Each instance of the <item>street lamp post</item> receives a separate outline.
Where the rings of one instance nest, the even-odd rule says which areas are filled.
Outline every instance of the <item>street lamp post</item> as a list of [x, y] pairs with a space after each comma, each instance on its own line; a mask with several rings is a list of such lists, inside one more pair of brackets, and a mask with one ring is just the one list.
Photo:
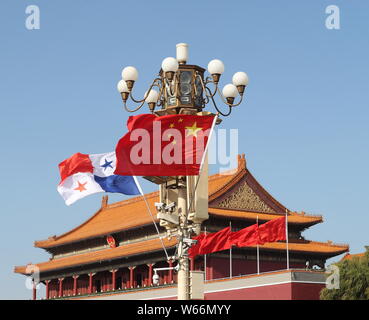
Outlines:
[[[125, 110], [129, 112], [137, 112], [146, 102], [150, 111], [158, 116], [173, 114], [207, 115], [212, 113], [203, 110], [211, 101], [218, 115], [225, 117], [230, 115], [234, 107], [238, 106], [243, 100], [245, 89], [248, 83], [248, 77], [246, 73], [242, 72], [235, 73], [230, 84], [225, 85], [221, 91], [219, 87], [219, 80], [224, 71], [224, 65], [222, 61], [215, 59], [209, 62], [207, 69], [210, 75], [205, 77], [205, 70], [199, 66], [187, 64], [188, 58], [188, 44], [182, 43], [176, 45], [176, 58], [170, 57], [163, 59], [160, 72], [150, 85], [143, 98], [139, 99], [134, 98], [133, 91], [134, 85], [138, 78], [138, 72], [134, 66], [125, 67], [122, 72], [122, 78], [118, 83], [117, 88], [122, 98]], [[174, 236], [178, 239], [177, 252], [175, 258], [179, 263], [174, 269], [178, 271], [178, 300], [191, 300], [188, 250], [194, 242], [191, 237], [201, 232], [201, 223], [208, 218], [208, 168], [207, 154], [199, 176], [155, 177], [143, 177], [159, 185], [160, 193], [160, 202], [155, 204], [158, 211], [157, 217], [160, 221], [160, 226], [165, 227], [169, 239]], [[215, 98], [217, 94], [227, 107], [228, 111], [222, 111], [218, 106]], [[129, 99], [137, 105], [131, 109], [127, 104]], [[218, 118], [217, 124], [222, 121]], [[237, 96], [239, 99], [236, 103]]]

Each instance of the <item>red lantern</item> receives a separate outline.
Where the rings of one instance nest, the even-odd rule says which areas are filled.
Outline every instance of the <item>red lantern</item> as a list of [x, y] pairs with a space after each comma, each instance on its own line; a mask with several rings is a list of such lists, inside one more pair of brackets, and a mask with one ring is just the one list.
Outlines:
[[113, 236], [109, 235], [106, 239], [108, 244], [109, 244], [110, 248], [116, 248], [116, 242]]

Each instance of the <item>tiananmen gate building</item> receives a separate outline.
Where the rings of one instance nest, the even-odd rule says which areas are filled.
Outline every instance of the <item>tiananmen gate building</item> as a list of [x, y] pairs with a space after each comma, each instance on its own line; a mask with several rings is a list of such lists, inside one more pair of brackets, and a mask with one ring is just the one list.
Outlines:
[[[206, 228], [206, 232], [215, 232], [231, 225], [233, 232], [256, 223], [256, 218], [261, 223], [280, 217], [288, 213], [288, 244], [290, 269], [286, 270], [286, 241], [263, 244], [259, 246], [260, 274], [257, 274], [256, 246], [232, 249], [232, 260], [228, 250], [197, 257], [191, 260], [191, 270], [204, 270], [206, 279], [204, 287], [205, 299], [319, 299], [319, 292], [325, 285], [324, 267], [327, 259], [348, 252], [349, 246], [308, 240], [303, 237], [303, 231], [323, 221], [323, 217], [290, 211], [270, 195], [256, 180], [247, 168], [244, 155], [238, 157], [238, 168], [230, 175], [218, 174], [209, 176], [209, 219], [202, 224], [202, 229]], [[100, 209], [81, 225], [59, 236], [52, 236], [45, 240], [35, 241], [34, 245], [47, 251], [51, 256], [50, 260], [36, 264], [40, 272], [40, 280], [46, 287], [46, 299], [177, 299], [176, 274], [172, 270], [159, 272], [160, 279], [158, 285], [153, 285], [153, 268], [173, 266], [173, 262], [167, 260], [150, 216], [147, 211], [142, 197], [135, 197], [124, 201], [108, 204], [108, 198], [104, 195]], [[162, 238], [170, 256], [174, 256], [177, 239]], [[154, 192], [146, 195], [152, 212], [156, 212], [154, 203], [159, 201], [159, 192]], [[26, 266], [16, 266], [14, 272], [29, 276], [30, 271]], [[159, 227], [163, 238], [166, 234], [164, 228]], [[36, 289], [32, 297], [36, 299]]]

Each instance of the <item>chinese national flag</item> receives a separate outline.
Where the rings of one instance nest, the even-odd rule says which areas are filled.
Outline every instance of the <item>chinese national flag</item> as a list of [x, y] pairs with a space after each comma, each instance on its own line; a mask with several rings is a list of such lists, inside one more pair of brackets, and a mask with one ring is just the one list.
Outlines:
[[274, 242], [280, 240], [286, 240], [286, 220], [285, 216], [280, 218], [274, 219], [267, 222], [259, 226], [259, 231], [260, 239], [263, 243], [270, 242]]
[[202, 116], [192, 115], [167, 115], [159, 117], [153, 114], [143, 114], [141, 115], [129, 117], [127, 124], [129, 132], [121, 138], [116, 147], [116, 155], [117, 161], [115, 173], [116, 175], [159, 176], [198, 175], [205, 149], [208, 142], [209, 135], [214, 123], [215, 117], [211, 115]]
[[227, 227], [215, 233], [206, 234], [199, 242], [200, 242], [200, 246], [198, 250], [198, 254], [208, 254], [214, 252], [230, 249], [231, 245], [230, 240], [229, 242], [229, 237], [231, 233], [230, 227]]
[[250, 246], [259, 244], [263, 244], [260, 238], [257, 224], [255, 224], [235, 232], [232, 232], [230, 236], [230, 240], [231, 244], [240, 247]]

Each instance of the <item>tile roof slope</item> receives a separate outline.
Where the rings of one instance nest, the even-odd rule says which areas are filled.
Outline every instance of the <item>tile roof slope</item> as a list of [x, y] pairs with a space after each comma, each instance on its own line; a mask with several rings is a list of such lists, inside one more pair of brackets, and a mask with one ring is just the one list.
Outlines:
[[[247, 219], [251, 220], [255, 220], [256, 216], [256, 212], [241, 210], [232, 209], [216, 208], [209, 208], [209, 214], [216, 216], [220, 216], [227, 217]], [[289, 212], [288, 221], [291, 224], [303, 224], [310, 225], [322, 222], [323, 220], [322, 216], [318, 215], [309, 215], [302, 213], [293, 212]], [[257, 213], [259, 220], [264, 221], [268, 221], [274, 218], [283, 216], [285, 214], [273, 213]]]
[[[55, 259], [37, 264], [41, 272], [60, 269], [97, 262], [109, 259], [114, 259], [121, 258], [135, 254], [135, 255], [150, 252], [161, 250], [161, 245], [158, 239], [148, 240], [125, 245], [115, 248], [110, 248], [92, 252]], [[313, 241], [304, 241], [302, 242], [289, 243], [289, 250], [297, 252], [313, 252], [322, 254], [328, 256], [332, 256], [346, 252], [349, 250], [348, 245], [341, 245], [330, 243], [325, 243]], [[276, 242], [272, 243], [267, 243], [259, 247], [262, 248], [272, 250], [286, 250], [286, 243], [282, 242]], [[176, 243], [176, 239], [169, 240], [165, 239], [164, 244], [167, 248], [174, 247]], [[27, 266], [18, 266], [14, 268], [14, 272], [19, 273], [26, 274], [26, 270]]]
[[365, 256], [365, 252], [361, 253], [353, 254], [347, 253], [341, 260], [341, 261], [344, 260], [352, 260], [354, 258], [361, 258]]
[[[159, 239], [152, 239], [154, 240], [149, 240], [137, 242], [120, 246], [115, 248], [111, 248], [64, 257], [48, 260], [50, 261], [39, 263], [37, 265], [41, 272], [63, 268], [69, 266], [73, 266], [92, 263], [110, 259], [114, 259], [143, 253], [163, 250]], [[168, 240], [163, 238], [164, 246], [167, 248], [174, 247], [177, 243], [176, 239]], [[26, 273], [26, 266], [18, 266], [14, 268], [14, 272], [19, 273]]]
[[[141, 196], [103, 206], [97, 212], [86, 221], [72, 230], [58, 236], [52, 236], [45, 240], [35, 241], [33, 246], [43, 248], [51, 248], [56, 246], [81, 240], [95, 237], [146, 225], [151, 224], [152, 220], [148, 213], [144, 202]], [[246, 168], [246, 161], [244, 155], [238, 155], [238, 168], [229, 172], [229, 174], [215, 174], [209, 177], [208, 192], [209, 190], [209, 201], [215, 199], [218, 195], [223, 193], [234, 185], [246, 174], [250, 174]], [[156, 210], [154, 203], [159, 201], [159, 192], [153, 192], [146, 195], [151, 210], [154, 214]], [[236, 215], [240, 218], [246, 217], [252, 213], [245, 212], [241, 213], [236, 210], [229, 211], [230, 216]], [[291, 223], [309, 223], [312, 219], [300, 216], [300, 218], [291, 220]], [[221, 211], [209, 208], [210, 214], [219, 215]], [[223, 216], [227, 214], [227, 208], [222, 211]], [[277, 202], [275, 199], [270, 196], [273, 201]], [[296, 215], [294, 212], [290, 215]]]

